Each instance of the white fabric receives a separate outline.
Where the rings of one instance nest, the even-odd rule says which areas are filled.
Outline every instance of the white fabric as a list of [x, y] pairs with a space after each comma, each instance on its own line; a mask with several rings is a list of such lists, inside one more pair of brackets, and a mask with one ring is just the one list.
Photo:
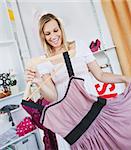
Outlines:
[[49, 62], [44, 62], [46, 63], [42, 63], [37, 65], [37, 69], [40, 74], [45, 74], [53, 72], [52, 71], [52, 67], [53, 67], [51, 63]]

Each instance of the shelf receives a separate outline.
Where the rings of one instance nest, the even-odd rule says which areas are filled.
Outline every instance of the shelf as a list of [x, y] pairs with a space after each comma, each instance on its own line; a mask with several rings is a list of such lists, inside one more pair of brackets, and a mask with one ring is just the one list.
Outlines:
[[1, 147], [0, 146], [0, 150], [1, 150], [17, 142], [18, 141], [19, 141], [31, 135], [32, 134], [39, 132], [38, 131], [38, 129], [33, 130], [32, 132], [30, 132], [23, 136], [19, 137], [16, 139], [12, 141]]
[[0, 41], [0, 47], [6, 46], [10, 46], [8, 45], [12, 44], [16, 42], [16, 40], [8, 40], [6, 41]]
[[105, 49], [101, 49], [95, 52], [92, 53], [94, 54], [98, 54], [104, 52], [105, 52], [114, 48], [116, 48], [116, 46], [113, 46]]
[[1, 98], [0, 101], [1, 102], [11, 98], [16, 97], [23, 94], [25, 92], [21, 91], [23, 92], [20, 92], [16, 94], [8, 96], [4, 98]]

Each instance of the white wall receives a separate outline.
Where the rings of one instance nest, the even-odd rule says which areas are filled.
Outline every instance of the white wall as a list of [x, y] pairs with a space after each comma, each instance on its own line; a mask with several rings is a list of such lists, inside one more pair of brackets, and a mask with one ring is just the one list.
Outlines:
[[102, 36], [100, 35], [97, 23], [96, 22], [95, 13], [92, 6], [91, 7], [91, 2], [90, 0], [82, 1], [72, 1], [74, 0], [68, 1], [61, 1], [63, 2], [56, 0], [52, 1], [52, 0], [45, 1], [45, 0], [34, 1], [30, 0], [26, 1], [22, 0], [18, 0], [21, 14], [24, 26], [28, 40], [30, 51], [31, 49], [32, 56], [39, 55], [40, 51], [43, 51], [41, 45], [38, 34], [38, 25], [37, 27], [38, 21], [38, 14], [44, 12], [50, 12], [61, 18], [64, 25], [67, 36], [67, 39], [82, 39], [87, 40], [87, 42], [88, 46], [91, 41], [96, 39], [99, 38], [103, 43], [102, 47], [104, 48], [113, 46], [113, 43], [106, 23], [101, 6], [99, 1], [94, 1], [94, 4], [96, 8], [98, 15], [101, 27], [102, 32]]

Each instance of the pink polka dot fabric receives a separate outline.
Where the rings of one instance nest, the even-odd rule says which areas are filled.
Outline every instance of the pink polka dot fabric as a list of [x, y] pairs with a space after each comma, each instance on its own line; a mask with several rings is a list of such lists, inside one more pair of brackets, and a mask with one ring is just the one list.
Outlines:
[[36, 127], [32, 122], [30, 117], [25, 117], [23, 121], [22, 121], [17, 125], [16, 130], [18, 132], [16, 132], [19, 136], [23, 136], [28, 133], [34, 130], [35, 128], [36, 130]]

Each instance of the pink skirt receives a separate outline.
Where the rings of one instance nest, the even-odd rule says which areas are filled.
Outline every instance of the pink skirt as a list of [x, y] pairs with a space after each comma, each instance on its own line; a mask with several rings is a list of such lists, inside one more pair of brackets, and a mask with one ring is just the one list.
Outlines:
[[[89, 127], [76, 142], [71, 145], [71, 149], [74, 150], [131, 150], [131, 84], [128, 86], [123, 93], [114, 98], [111, 98], [107, 100], [107, 104], [103, 107], [99, 114], [93, 122]], [[92, 104], [97, 100], [97, 97], [88, 94], [84, 88], [84, 81], [79, 79], [73, 78], [71, 80], [64, 98], [61, 101], [50, 104], [44, 109], [42, 115], [41, 120], [44, 126], [48, 128], [54, 132], [59, 134], [63, 137], [64, 137], [69, 134], [88, 112], [91, 108]]]

